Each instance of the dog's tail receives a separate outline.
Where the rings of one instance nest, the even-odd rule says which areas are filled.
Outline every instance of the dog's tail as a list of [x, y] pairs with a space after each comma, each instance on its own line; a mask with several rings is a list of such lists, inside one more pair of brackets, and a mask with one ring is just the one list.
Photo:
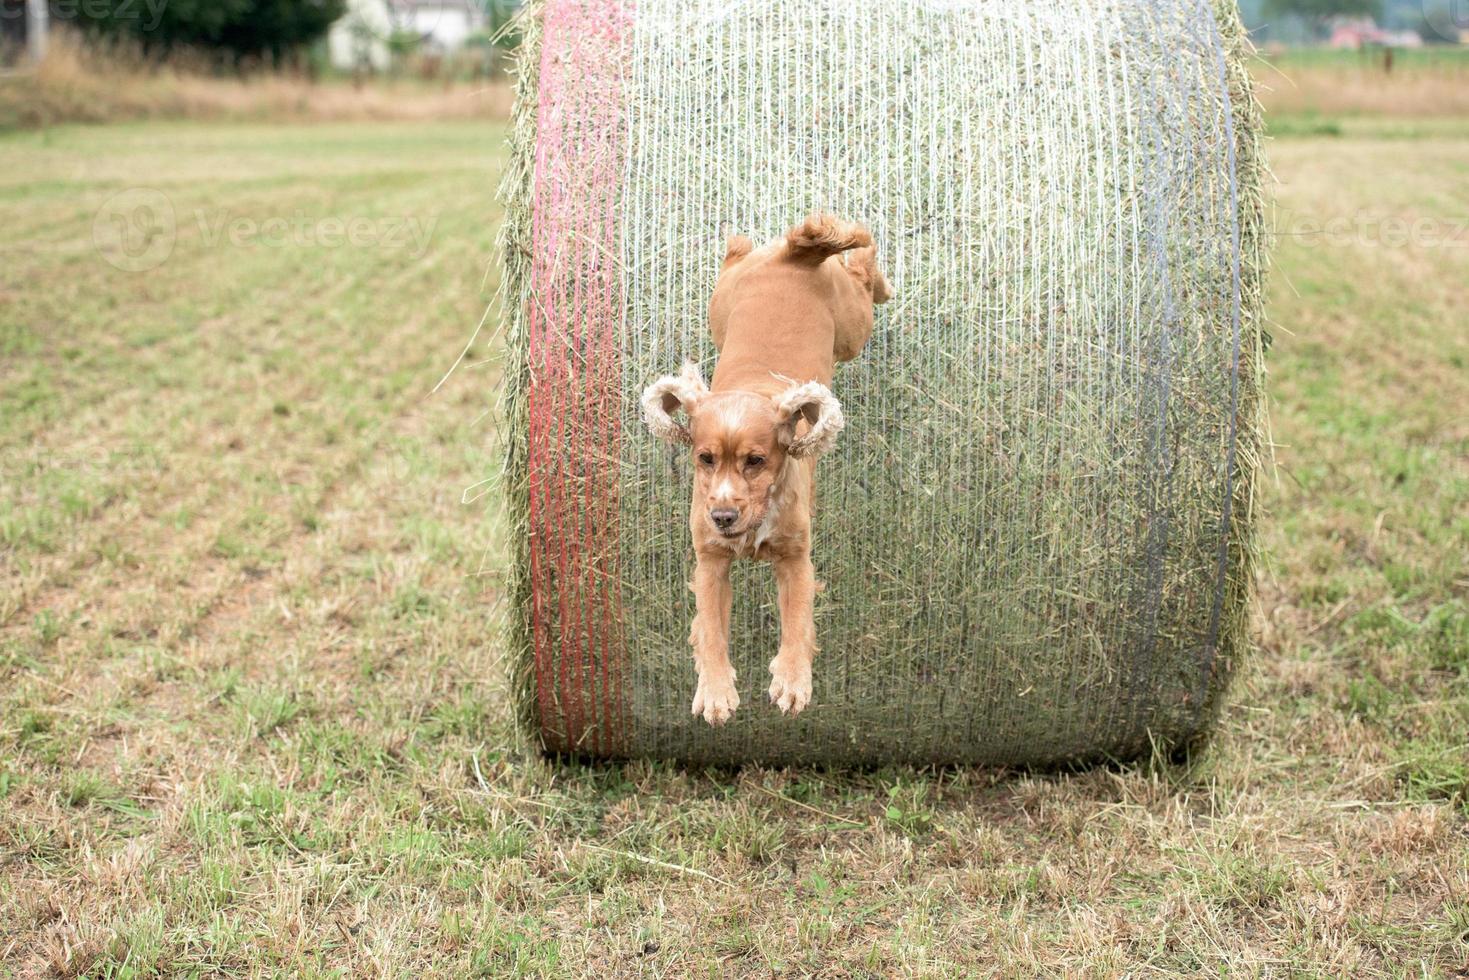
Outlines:
[[786, 235], [787, 255], [791, 260], [801, 264], [818, 265], [828, 257], [856, 248], [872, 246], [873, 240], [869, 231], [858, 223], [842, 220], [828, 213], [814, 213], [790, 230]]

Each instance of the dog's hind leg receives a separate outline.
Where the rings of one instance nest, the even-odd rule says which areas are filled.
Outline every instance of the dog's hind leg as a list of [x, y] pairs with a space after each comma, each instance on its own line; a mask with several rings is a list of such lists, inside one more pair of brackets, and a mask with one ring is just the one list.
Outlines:
[[803, 553], [795, 557], [778, 559], [773, 565], [777, 581], [781, 639], [779, 652], [770, 665], [772, 680], [769, 690], [770, 700], [788, 715], [795, 716], [809, 703], [812, 691], [812, 664], [816, 650], [814, 619], [815, 575], [809, 554]]
[[837, 291], [841, 297], [836, 306], [837, 311], [834, 355], [838, 361], [849, 361], [857, 357], [870, 338], [873, 328], [873, 306], [890, 300], [892, 292], [876, 260], [876, 248], [872, 245], [851, 250], [842, 269], [854, 289]]
[[882, 304], [892, 298], [892, 292], [889, 284], [877, 263], [875, 245], [852, 250], [848, 255], [845, 270], [867, 293], [874, 304]]
[[731, 557], [728, 553], [697, 553], [693, 587], [696, 601], [696, 613], [689, 636], [698, 677], [691, 713], [703, 717], [710, 725], [722, 725], [732, 717], [740, 702], [735, 685], [736, 676], [728, 655], [729, 630], [732, 601], [732, 590], [729, 579]]
[[748, 236], [736, 234], [728, 237], [726, 244], [726, 253], [722, 261], [721, 269], [726, 268], [742, 260], [753, 251], [753, 242]]

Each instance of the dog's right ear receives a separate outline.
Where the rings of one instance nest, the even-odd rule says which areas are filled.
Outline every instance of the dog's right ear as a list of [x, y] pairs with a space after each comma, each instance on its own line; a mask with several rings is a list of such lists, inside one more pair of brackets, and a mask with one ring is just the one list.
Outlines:
[[[827, 387], [814, 381], [793, 386], [775, 398], [775, 407], [779, 424], [778, 437], [792, 458], [818, 457], [832, 450], [845, 422], [840, 404]], [[803, 420], [809, 424], [809, 431], [804, 435], [796, 437], [797, 425]]]
[[688, 425], [673, 418], [673, 413], [682, 409], [686, 416], [692, 416], [699, 402], [709, 391], [697, 365], [692, 361], [686, 361], [679, 375], [667, 375], [650, 384], [644, 391], [640, 399], [643, 419], [650, 431], [657, 437], [671, 443], [689, 445], [692, 441], [691, 433]]

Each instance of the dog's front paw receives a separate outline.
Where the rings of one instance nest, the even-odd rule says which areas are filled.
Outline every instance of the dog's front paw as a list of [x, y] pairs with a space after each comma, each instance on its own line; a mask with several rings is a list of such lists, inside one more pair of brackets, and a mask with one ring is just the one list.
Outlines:
[[772, 680], [769, 690], [770, 699], [782, 712], [792, 716], [799, 714], [809, 703], [812, 691], [812, 679], [810, 663], [799, 659], [777, 656], [770, 664]]
[[734, 672], [730, 671], [727, 675], [712, 677], [700, 676], [692, 704], [692, 715], [701, 716], [712, 726], [720, 726], [728, 721], [738, 707], [740, 700], [736, 689]]

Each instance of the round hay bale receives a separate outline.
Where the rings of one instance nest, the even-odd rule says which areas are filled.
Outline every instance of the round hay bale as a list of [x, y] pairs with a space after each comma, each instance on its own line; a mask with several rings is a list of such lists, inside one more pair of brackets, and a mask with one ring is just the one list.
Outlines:
[[[507, 491], [514, 570], [509, 634], [522, 718], [547, 749], [599, 756], [672, 757], [704, 762], [1045, 764], [1129, 756], [1205, 734], [1246, 640], [1252, 494], [1262, 408], [1260, 127], [1244, 64], [1247, 44], [1233, 4], [1193, 0], [636, 0], [544, 0], [528, 9], [504, 199]], [[764, 702], [766, 666], [779, 641], [769, 566], [737, 562], [732, 653], [745, 703], [723, 729], [691, 716], [690, 461], [641, 428], [638, 392], [687, 357], [714, 365], [705, 313], [728, 232], [769, 239], [817, 208], [868, 224], [894, 291], [861, 358], [840, 368], [833, 386], [849, 420], [838, 449], [820, 465], [814, 555], [819, 578], [814, 702], [794, 721]]]

